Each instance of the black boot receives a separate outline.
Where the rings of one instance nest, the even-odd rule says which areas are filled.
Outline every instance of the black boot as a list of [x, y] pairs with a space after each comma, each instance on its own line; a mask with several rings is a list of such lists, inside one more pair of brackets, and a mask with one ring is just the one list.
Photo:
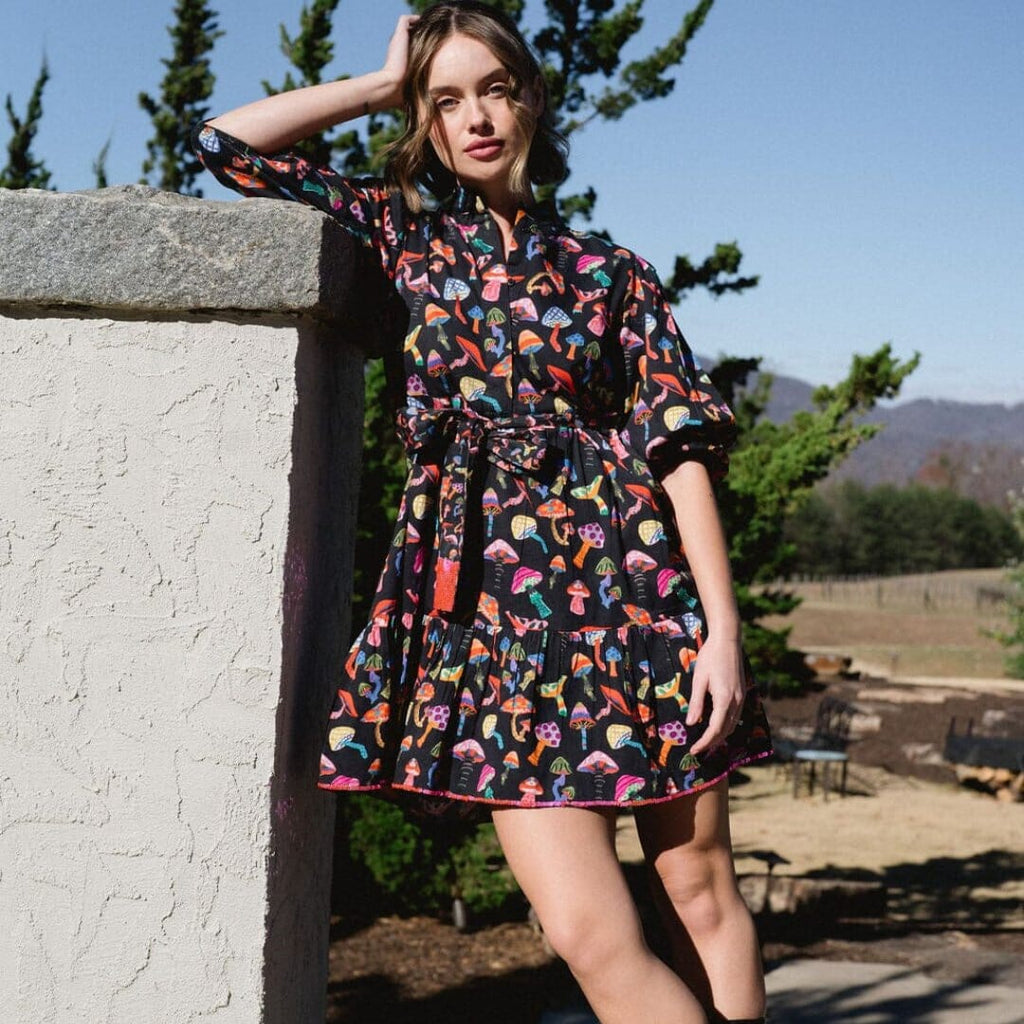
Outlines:
[[766, 1024], [767, 1017], [763, 1016], [756, 1018], [745, 1018], [741, 1019], [733, 1018], [727, 1018], [720, 1014], [716, 1011], [712, 1010], [708, 1019], [710, 1024]]

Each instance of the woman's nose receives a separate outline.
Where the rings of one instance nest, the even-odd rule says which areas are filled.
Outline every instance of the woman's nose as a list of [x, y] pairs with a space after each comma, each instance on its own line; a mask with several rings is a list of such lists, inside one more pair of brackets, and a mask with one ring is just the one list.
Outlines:
[[479, 99], [471, 99], [468, 104], [469, 124], [472, 130], [480, 131], [485, 130], [490, 127], [490, 119], [483, 105]]

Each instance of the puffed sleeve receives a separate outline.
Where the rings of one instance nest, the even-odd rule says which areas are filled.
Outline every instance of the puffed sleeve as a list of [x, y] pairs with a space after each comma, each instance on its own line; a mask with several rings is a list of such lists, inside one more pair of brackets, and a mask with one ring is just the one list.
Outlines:
[[345, 177], [329, 166], [318, 167], [293, 152], [262, 154], [237, 138], [200, 120], [191, 126], [190, 143], [199, 160], [222, 184], [247, 196], [280, 198], [308, 204], [330, 215], [363, 244], [377, 253], [384, 271], [392, 278], [403, 239], [404, 220], [400, 195], [389, 193], [382, 179], [373, 177]]
[[661, 479], [685, 460], [698, 459], [706, 465], [713, 480], [721, 479], [728, 469], [728, 452], [736, 440], [736, 419], [698, 363], [676, 324], [659, 277], [652, 266], [639, 257], [629, 266], [620, 336], [625, 357], [628, 386], [626, 416], [620, 436], [633, 452], [643, 457], [656, 477]]

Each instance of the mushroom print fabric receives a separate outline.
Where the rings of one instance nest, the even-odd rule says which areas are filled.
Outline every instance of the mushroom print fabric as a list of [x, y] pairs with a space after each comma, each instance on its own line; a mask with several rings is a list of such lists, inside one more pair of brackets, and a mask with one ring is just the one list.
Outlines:
[[771, 753], [767, 722], [751, 678], [740, 723], [726, 742], [696, 758], [690, 751], [705, 726], [685, 727], [693, 663], [705, 633], [703, 614], [660, 479], [684, 459], [702, 459], [716, 479], [725, 472], [736, 423], [680, 335], [654, 268], [629, 250], [567, 227], [549, 204], [519, 209], [507, 253], [499, 230], [476, 194], [461, 186], [435, 209], [414, 214], [376, 178], [348, 178], [289, 153], [262, 155], [228, 134], [201, 123], [193, 128], [193, 146], [208, 171], [240, 193], [306, 202], [334, 218], [366, 248], [408, 308], [408, 330], [385, 355], [409, 470], [394, 537], [367, 622], [343, 665], [322, 751], [320, 787], [335, 790], [409, 790], [440, 813], [461, 805], [469, 818], [496, 806], [617, 805], [623, 809], [707, 787], [735, 767]]

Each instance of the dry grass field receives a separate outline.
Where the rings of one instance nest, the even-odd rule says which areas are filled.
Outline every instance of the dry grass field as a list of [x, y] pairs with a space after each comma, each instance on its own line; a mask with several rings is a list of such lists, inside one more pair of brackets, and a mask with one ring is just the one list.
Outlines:
[[803, 582], [789, 585], [804, 601], [791, 616], [766, 621], [773, 628], [792, 625], [791, 644], [809, 653], [849, 655], [859, 670], [891, 678], [922, 676], [945, 677], [997, 678], [1004, 675], [1005, 650], [982, 630], [1006, 626], [1005, 575], [1001, 569], [968, 570], [854, 581]]

